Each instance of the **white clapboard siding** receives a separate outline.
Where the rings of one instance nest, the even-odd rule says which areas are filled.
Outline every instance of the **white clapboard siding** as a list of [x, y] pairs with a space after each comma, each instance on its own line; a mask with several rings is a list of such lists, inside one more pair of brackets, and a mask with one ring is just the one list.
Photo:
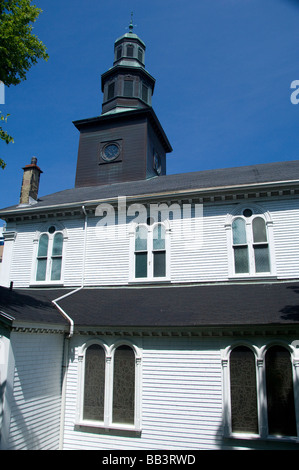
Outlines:
[[[203, 208], [203, 220], [202, 225], [197, 221], [194, 222], [194, 230], [191, 230], [190, 237], [186, 236], [181, 240], [176, 237], [171, 237], [171, 278], [173, 282], [200, 282], [227, 279], [228, 274], [226, 233], [224, 228], [227, 212], [230, 208], [223, 205], [213, 206], [205, 205]], [[183, 226], [185, 221], [182, 220]]]
[[13, 391], [11, 398], [10, 409], [11, 413], [9, 435], [9, 445], [8, 450], [37, 450], [41, 449], [48, 450], [58, 450], [61, 403], [61, 380], [63, 335], [55, 334], [38, 334], [12, 333], [11, 340], [14, 352], [15, 366], [14, 374]]
[[[176, 219], [170, 221], [170, 281], [175, 282], [211, 282], [228, 280], [228, 264], [232, 254], [228, 252], [226, 224], [228, 215], [233, 213], [239, 203], [224, 204], [220, 203], [214, 204], [203, 205], [203, 222], [201, 226], [199, 219], [185, 220]], [[123, 285], [130, 281], [129, 271], [134, 253], [130, 251], [130, 239], [128, 226], [109, 226], [105, 231], [98, 224], [99, 218], [89, 216], [86, 241], [84, 282], [85, 286], [102, 285]], [[299, 272], [299, 198], [282, 199], [269, 199], [258, 201], [258, 206], [268, 213], [273, 224], [274, 246], [276, 262], [276, 275], [280, 279], [297, 277]], [[10, 278], [16, 287], [27, 287], [30, 283], [33, 261], [33, 241], [37, 231], [44, 223], [35, 224], [31, 223], [20, 223], [16, 225], [17, 236], [14, 244], [10, 274]], [[84, 239], [84, 219], [81, 215], [78, 219], [63, 220], [67, 235], [65, 247], [63, 282], [65, 286], [80, 286], [83, 279]], [[249, 208], [252, 202], [248, 201]]]
[[30, 224], [17, 225], [16, 229], [17, 233], [13, 249], [13, 255], [11, 265], [10, 276], [10, 280], [14, 282], [14, 287], [28, 287], [30, 283], [33, 257], [33, 242], [38, 225], [32, 223]]
[[63, 221], [67, 232], [67, 240], [65, 246], [65, 253], [64, 268], [63, 277], [65, 286], [77, 286], [81, 285], [82, 281], [83, 261], [84, 239], [84, 220], [82, 216], [80, 219], [75, 219]]
[[273, 226], [275, 245], [277, 272], [278, 278], [297, 278], [299, 274], [299, 203], [297, 199], [292, 200], [272, 202], [269, 205], [269, 209], [273, 222]]
[[76, 411], [76, 401], [78, 382], [78, 349], [89, 337], [80, 337], [73, 340], [75, 355], [74, 359], [69, 365], [66, 405], [64, 449], [157, 449], [215, 449], [219, 447], [218, 437], [221, 433], [222, 421], [222, 396], [221, 365], [219, 347], [219, 341], [208, 340], [193, 338], [143, 338], [142, 379], [142, 436], [130, 437], [116, 433], [82, 432], [74, 426]]
[[86, 252], [85, 286], [86, 285], [127, 284], [129, 276], [129, 238], [127, 233], [121, 229], [118, 225], [105, 228], [97, 226], [97, 218], [90, 218], [89, 221]]

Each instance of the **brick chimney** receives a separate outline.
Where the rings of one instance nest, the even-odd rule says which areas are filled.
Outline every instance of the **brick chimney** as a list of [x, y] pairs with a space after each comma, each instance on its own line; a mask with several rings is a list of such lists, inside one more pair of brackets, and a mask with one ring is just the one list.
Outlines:
[[29, 204], [33, 202], [37, 201], [40, 177], [42, 171], [37, 165], [37, 158], [32, 156], [31, 163], [27, 165], [22, 169], [24, 170], [21, 190], [20, 199], [20, 204]]

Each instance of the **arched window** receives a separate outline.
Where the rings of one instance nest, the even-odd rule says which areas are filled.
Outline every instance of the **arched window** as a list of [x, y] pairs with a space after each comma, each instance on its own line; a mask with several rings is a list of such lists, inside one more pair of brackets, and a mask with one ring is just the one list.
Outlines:
[[296, 425], [293, 384], [292, 365], [289, 351], [285, 348], [281, 346], [273, 346], [266, 352], [266, 380], [267, 400], [268, 422], [268, 432], [272, 435], [293, 436], [297, 435]]
[[258, 433], [257, 393], [256, 382], [255, 355], [250, 348], [244, 346], [240, 346], [233, 349], [230, 356], [230, 385], [231, 407], [231, 422], [232, 432], [239, 432]]
[[63, 239], [63, 235], [60, 231], [54, 235], [52, 248], [51, 269], [51, 280], [60, 280], [61, 276], [62, 259]]
[[167, 240], [165, 226], [161, 223], [148, 225], [142, 224], [138, 225], [135, 230], [135, 246], [134, 250], [135, 264], [135, 268], [134, 277], [137, 279], [154, 279], [165, 278], [167, 275], [168, 262], [167, 261]]
[[266, 221], [263, 215], [255, 214], [251, 209], [247, 208], [232, 219], [231, 227], [232, 231], [233, 265], [233, 274], [239, 275], [241, 274], [245, 274], [253, 275], [265, 273], [269, 274], [271, 271], [270, 252], [269, 245], [269, 236]]
[[138, 60], [141, 62], [143, 62], [143, 50], [140, 48], [138, 48]]
[[116, 55], [116, 60], [120, 60], [122, 55], [122, 46], [121, 46], [117, 48]]
[[286, 437], [292, 439], [298, 435], [299, 424], [296, 414], [299, 404], [297, 395], [294, 391], [297, 374], [292, 361], [297, 364], [297, 354], [292, 345], [272, 345], [267, 350], [266, 346], [259, 348], [255, 345], [242, 345], [228, 347], [222, 355], [223, 377], [223, 426], [224, 432], [227, 437], [231, 435], [241, 437], [254, 434], [264, 439], [271, 435], [271, 439]]
[[64, 236], [61, 230], [59, 228], [53, 225], [47, 228], [47, 232], [41, 233], [38, 240], [38, 245], [36, 258], [35, 277], [35, 282], [51, 282], [60, 281], [62, 277], [62, 268], [63, 250]]
[[104, 402], [105, 380], [105, 353], [102, 347], [96, 343], [87, 348], [85, 356], [85, 366], [84, 389], [83, 419], [90, 420], [104, 421]]
[[127, 45], [126, 49], [126, 53], [127, 57], [133, 57], [134, 52], [134, 48], [133, 45]]
[[108, 86], [108, 88], [107, 99], [109, 100], [113, 98], [114, 98], [115, 94], [115, 82], [111, 82]]
[[135, 354], [131, 347], [126, 345], [122, 345], [115, 350], [114, 359], [113, 393], [113, 423], [119, 423], [134, 424], [135, 396]]
[[141, 423], [141, 350], [127, 341], [123, 343], [107, 345], [96, 339], [82, 348], [82, 352], [78, 354], [79, 378], [79, 386], [77, 414], [76, 423], [81, 426], [121, 429], [139, 430]]
[[144, 84], [142, 84], [142, 100], [147, 103], [148, 103], [148, 86], [147, 86]]
[[246, 227], [245, 222], [242, 218], [236, 218], [233, 222], [232, 226], [233, 234], [234, 263], [235, 267], [235, 273], [239, 274], [242, 273], [249, 273], [248, 243], [247, 245]]
[[265, 220], [261, 217], [255, 217], [252, 222], [253, 241], [253, 245], [255, 265], [255, 269], [257, 273], [264, 272], [269, 272], [270, 270], [269, 252], [267, 234]]
[[133, 91], [133, 85], [134, 83], [132, 79], [125, 79], [124, 82], [124, 93], [123, 93], [125, 97], [132, 97], [134, 96]]
[[148, 235], [148, 231], [146, 226], [140, 225], [136, 227], [135, 236], [135, 278], [143, 278], [147, 277], [148, 255], [147, 241]]
[[40, 236], [38, 248], [37, 263], [36, 280], [39, 281], [44, 281], [46, 278], [47, 269], [48, 251], [49, 239], [48, 234], [43, 234]]
[[165, 235], [165, 227], [161, 224], [156, 224], [153, 230], [153, 273], [154, 277], [165, 277], [166, 273], [166, 258]]

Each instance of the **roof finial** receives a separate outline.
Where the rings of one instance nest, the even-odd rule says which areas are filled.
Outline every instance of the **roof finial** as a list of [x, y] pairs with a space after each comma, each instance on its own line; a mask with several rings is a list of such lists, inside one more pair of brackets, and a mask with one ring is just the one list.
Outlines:
[[131, 12], [131, 20], [129, 26], [129, 32], [132, 33], [133, 31], [133, 12]]

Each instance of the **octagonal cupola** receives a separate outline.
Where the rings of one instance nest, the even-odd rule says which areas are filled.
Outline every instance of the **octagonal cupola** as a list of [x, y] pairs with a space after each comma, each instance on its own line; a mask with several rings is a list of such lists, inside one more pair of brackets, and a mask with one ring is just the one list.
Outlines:
[[129, 26], [129, 32], [117, 39], [114, 44], [114, 58], [113, 67], [103, 74], [101, 78], [101, 86], [103, 94], [102, 114], [109, 112], [120, 112], [128, 110], [144, 108], [151, 106], [155, 80], [145, 69], [145, 53], [146, 47], [144, 43], [133, 31], [133, 25], [132, 20]]

